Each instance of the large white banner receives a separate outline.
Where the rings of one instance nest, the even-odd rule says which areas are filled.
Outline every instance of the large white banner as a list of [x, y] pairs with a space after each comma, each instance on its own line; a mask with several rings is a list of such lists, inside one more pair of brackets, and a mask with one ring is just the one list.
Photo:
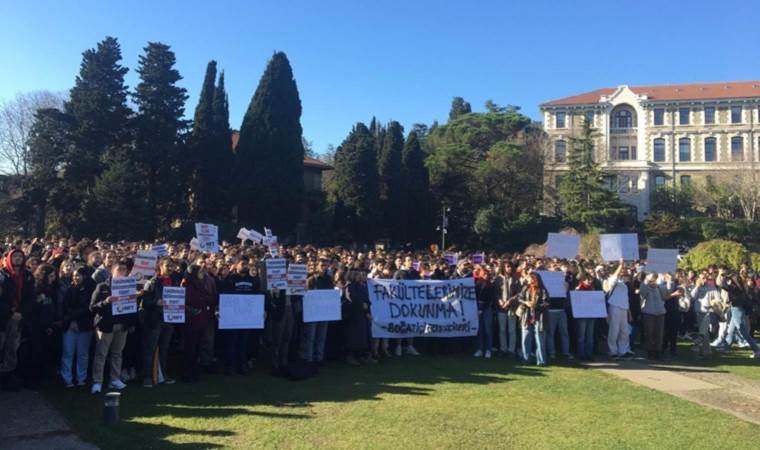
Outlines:
[[303, 320], [305, 323], [312, 322], [335, 321], [341, 320], [341, 291], [336, 289], [326, 289], [324, 290], [310, 290], [306, 292], [303, 301]]
[[580, 239], [580, 235], [575, 235], [555, 233], [548, 233], [546, 256], [567, 259], [574, 259], [579, 255]]
[[478, 312], [473, 278], [465, 278], [450, 280], [400, 280], [368, 279], [368, 289], [371, 306], [372, 326], [372, 336], [376, 338], [443, 337], [475, 336], [478, 330]]
[[677, 267], [678, 255], [678, 249], [665, 249], [649, 248], [647, 253], [646, 272], [667, 273], [675, 273]]
[[574, 290], [570, 292], [572, 311], [574, 318], [607, 318], [607, 310], [605, 302], [605, 295], [603, 291], [580, 291]]
[[219, 329], [264, 329], [264, 295], [220, 294], [219, 315]]
[[186, 292], [184, 287], [167, 287], [163, 287], [163, 307], [164, 323], [185, 323], [185, 296]]
[[543, 283], [548, 292], [550, 297], [555, 298], [565, 298], [567, 295], [567, 289], [565, 283], [565, 273], [560, 271], [537, 271], [536, 273], [540, 276]]
[[601, 256], [606, 261], [619, 261], [621, 258], [627, 261], [634, 261], [639, 259], [638, 242], [638, 236], [633, 232], [628, 234], [601, 234], [600, 238]]
[[143, 284], [155, 275], [158, 257], [158, 253], [154, 251], [150, 251], [138, 250], [134, 260], [134, 265], [129, 275], [135, 278], [138, 284]]
[[112, 312], [112, 316], [137, 313], [137, 283], [135, 277], [115, 277], [111, 280]]

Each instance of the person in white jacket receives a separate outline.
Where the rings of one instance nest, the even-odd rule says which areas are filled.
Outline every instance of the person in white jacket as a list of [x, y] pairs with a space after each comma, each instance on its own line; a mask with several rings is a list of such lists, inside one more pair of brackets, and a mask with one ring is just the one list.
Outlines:
[[604, 286], [608, 301], [608, 323], [609, 329], [607, 339], [609, 354], [612, 358], [629, 357], [633, 356], [630, 347], [629, 339], [630, 337], [630, 322], [628, 285], [621, 279], [621, 274], [624, 268], [624, 261], [621, 260], [617, 269], [605, 282]]

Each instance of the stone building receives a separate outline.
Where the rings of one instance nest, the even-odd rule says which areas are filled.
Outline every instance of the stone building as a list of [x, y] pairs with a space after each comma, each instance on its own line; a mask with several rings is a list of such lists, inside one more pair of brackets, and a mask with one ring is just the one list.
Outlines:
[[631, 212], [640, 222], [646, 218], [650, 209], [650, 193], [662, 185], [682, 186], [691, 183], [713, 183], [732, 173], [755, 173], [760, 147], [760, 137], [757, 133], [760, 120], [760, 81], [644, 86], [622, 86], [601, 89], [540, 104], [545, 130], [549, 136], [549, 146], [545, 169], [545, 183], [548, 200], [546, 210], [551, 211], [557, 206], [551, 199], [567, 166], [567, 155], [572, 144], [569, 138], [578, 135], [585, 121], [590, 121], [595, 134], [595, 158], [605, 173], [608, 188], [618, 192], [622, 201], [631, 206]]

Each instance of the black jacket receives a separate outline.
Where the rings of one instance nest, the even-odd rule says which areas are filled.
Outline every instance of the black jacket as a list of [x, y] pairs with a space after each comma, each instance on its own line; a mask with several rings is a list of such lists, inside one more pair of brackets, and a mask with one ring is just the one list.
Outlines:
[[[163, 290], [164, 286], [162, 281], [157, 275], [147, 281], [139, 298], [139, 307], [138, 309], [140, 321], [143, 327], [148, 328], [155, 328], [163, 322], [163, 307], [157, 305], [158, 300], [163, 298]], [[181, 280], [178, 274], [174, 273], [169, 276], [171, 280], [171, 286], [179, 286]]]
[[104, 333], [109, 333], [113, 332], [113, 324], [120, 324], [127, 328], [136, 325], [136, 314], [127, 314], [112, 316], [112, 305], [103, 303], [111, 294], [111, 287], [110, 282], [104, 282], [97, 285], [92, 294], [90, 305], [90, 310], [95, 314], [94, 319], [94, 327]]
[[93, 327], [94, 316], [89, 307], [95, 287], [94, 281], [90, 278], [85, 278], [83, 283], [79, 285], [73, 285], [68, 288], [64, 295], [62, 304], [63, 310], [63, 332], [69, 329], [71, 322], [76, 322], [79, 331], [91, 331]]
[[21, 302], [17, 310], [13, 309], [16, 287], [10, 273], [4, 269], [0, 269], [0, 329], [5, 330], [7, 322], [15, 311], [22, 314], [22, 319], [31, 318], [33, 313], [34, 305], [34, 279], [32, 275], [28, 270], [24, 270], [24, 279]]
[[334, 289], [334, 284], [332, 278], [328, 275], [324, 275], [314, 274], [307, 279], [307, 290]]

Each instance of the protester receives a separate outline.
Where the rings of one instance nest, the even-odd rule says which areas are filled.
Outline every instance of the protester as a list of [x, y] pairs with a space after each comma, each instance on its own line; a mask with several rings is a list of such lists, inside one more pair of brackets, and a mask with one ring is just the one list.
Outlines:
[[666, 312], [665, 308], [664, 299], [670, 295], [667, 286], [658, 284], [657, 281], [657, 273], [652, 272], [646, 277], [645, 282], [640, 285], [640, 293], [642, 306], [641, 312], [645, 345], [647, 352], [647, 358], [652, 359], [662, 359], [662, 349], [664, 329], [664, 321]]
[[188, 267], [181, 282], [181, 286], [185, 288], [185, 303], [186, 319], [183, 328], [183, 357], [182, 382], [197, 382], [200, 378], [200, 370], [199, 361], [202, 337], [208, 325], [212, 320], [214, 302], [202, 275], [200, 266], [193, 264]]
[[545, 311], [549, 305], [548, 299], [549, 297], [537, 273], [532, 272], [527, 275], [526, 283], [520, 295], [520, 306], [518, 309], [518, 317], [520, 317], [523, 332], [522, 349], [522, 358], [523, 362], [528, 363], [533, 350], [533, 345], [535, 342], [535, 354], [537, 366], [546, 366], [545, 355], [544, 331]]
[[93, 315], [89, 307], [95, 285], [93, 280], [88, 276], [85, 268], [81, 267], [73, 272], [71, 284], [64, 295], [62, 317], [63, 333], [63, 352], [61, 362], [61, 376], [66, 387], [74, 387], [73, 367], [74, 361], [76, 365], [76, 386], [85, 386], [86, 382], [89, 364], [89, 351], [93, 333]]

